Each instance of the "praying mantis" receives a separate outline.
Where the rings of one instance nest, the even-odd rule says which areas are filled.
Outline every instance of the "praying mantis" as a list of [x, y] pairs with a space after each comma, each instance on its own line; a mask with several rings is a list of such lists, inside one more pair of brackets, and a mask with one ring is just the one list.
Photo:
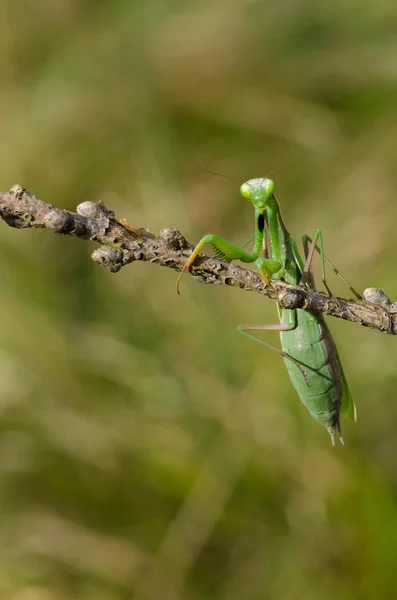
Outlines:
[[[283, 357], [292, 384], [304, 405], [316, 420], [327, 428], [334, 446], [337, 435], [343, 445], [340, 423], [340, 414], [346, 415], [351, 421], [356, 421], [356, 409], [341, 363], [335, 343], [322, 316], [311, 311], [299, 309], [285, 309], [277, 305], [280, 324], [239, 325], [237, 329], [242, 334], [275, 351]], [[300, 284], [315, 288], [311, 265], [315, 249], [320, 253], [322, 281], [330, 297], [332, 295], [325, 278], [325, 261], [331, 267], [357, 297], [361, 298], [324, 254], [321, 230], [315, 230], [312, 238], [306, 235], [302, 237], [305, 261], [301, 257], [296, 243], [287, 230], [282, 219], [278, 202], [274, 194], [275, 182], [267, 178], [255, 178], [244, 183], [240, 189], [241, 195], [252, 203], [255, 211], [255, 232], [240, 248], [215, 234], [207, 234], [199, 241], [179, 275], [177, 282], [178, 295], [181, 277], [193, 264], [202, 247], [207, 243], [214, 249], [217, 257], [228, 261], [239, 260], [245, 263], [255, 263], [266, 285], [271, 286], [271, 280], [283, 280], [293, 285]], [[272, 347], [248, 331], [274, 330], [280, 332], [282, 350]], [[247, 252], [244, 248], [254, 238], [253, 251]], [[264, 248], [264, 256], [259, 255]]]

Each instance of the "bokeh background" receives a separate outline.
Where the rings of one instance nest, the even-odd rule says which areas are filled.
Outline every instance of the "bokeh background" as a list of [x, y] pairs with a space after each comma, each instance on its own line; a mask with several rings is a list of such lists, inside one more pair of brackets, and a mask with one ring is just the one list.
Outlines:
[[[131, 264], [115, 276], [91, 261], [92, 244], [38, 230], [21, 232], [2, 225], [0, 241], [1, 305], [0, 350], [0, 600], [216, 600], [369, 599], [395, 596], [397, 559], [397, 340], [333, 318], [330, 322], [358, 408], [358, 424], [343, 423], [345, 447], [332, 448], [328, 434], [301, 406], [278, 356], [236, 334], [237, 323], [276, 321], [276, 308], [270, 300], [233, 289], [200, 285], [185, 276], [180, 297], [175, 294], [176, 272], [146, 263]], [[241, 243], [253, 230], [251, 205], [239, 196], [239, 182], [272, 172], [286, 224], [295, 238], [321, 227], [328, 254], [356, 288], [379, 286], [397, 301], [396, 253], [397, 123], [397, 8], [394, 0], [337, 2], [220, 0], [216, 2], [36, 0], [4, 0], [0, 6], [0, 190], [19, 182], [45, 201], [73, 210], [81, 201], [102, 199], [121, 218], [157, 234], [162, 227], [177, 226], [193, 243], [209, 231]], [[329, 282], [336, 295], [350, 294], [331, 274]], [[208, 169], [236, 177], [238, 181], [214, 177], [200, 167], [202, 160]]]

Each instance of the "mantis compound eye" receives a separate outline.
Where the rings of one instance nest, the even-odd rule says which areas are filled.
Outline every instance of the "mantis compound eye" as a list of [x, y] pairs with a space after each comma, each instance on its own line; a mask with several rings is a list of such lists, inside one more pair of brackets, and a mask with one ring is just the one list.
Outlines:
[[251, 199], [251, 187], [248, 183], [244, 183], [240, 188], [240, 192], [243, 197], [247, 199]]
[[266, 192], [266, 193], [269, 197], [274, 191], [275, 185], [273, 180], [269, 179], [265, 179], [264, 181], [264, 185]]

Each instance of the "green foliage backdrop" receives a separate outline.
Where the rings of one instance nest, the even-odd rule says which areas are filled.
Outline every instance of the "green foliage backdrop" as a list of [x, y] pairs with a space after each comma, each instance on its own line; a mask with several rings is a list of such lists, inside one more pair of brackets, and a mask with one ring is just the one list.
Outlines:
[[[237, 323], [274, 322], [277, 313], [271, 300], [183, 279], [180, 298], [175, 293], [176, 273], [150, 264], [132, 264], [115, 276], [91, 262], [92, 245], [44, 231], [15, 231], [0, 223], [1, 322], [0, 333], [0, 598], [6, 600], [296, 600], [343, 600], [394, 597], [397, 562], [397, 339], [330, 319], [358, 409], [358, 424], [344, 426], [345, 447], [332, 448], [327, 432], [312, 420], [295, 395], [279, 357], [237, 335]], [[7, 0], [0, 5], [0, 189], [20, 183], [45, 201], [73, 210], [81, 201], [102, 199], [121, 218], [157, 233], [162, 227], [177, 226], [193, 243], [209, 231], [241, 243], [253, 231], [251, 206], [238, 195], [239, 181], [273, 172], [285, 220], [294, 237], [322, 228], [328, 254], [357, 289], [378, 285], [397, 301], [396, 253], [397, 67], [395, 2], [220, 0], [216, 2], [36, 0]], [[238, 181], [213, 177], [200, 168], [201, 158], [209, 169], [235, 176]], [[348, 294], [339, 281], [330, 279], [335, 294]]]

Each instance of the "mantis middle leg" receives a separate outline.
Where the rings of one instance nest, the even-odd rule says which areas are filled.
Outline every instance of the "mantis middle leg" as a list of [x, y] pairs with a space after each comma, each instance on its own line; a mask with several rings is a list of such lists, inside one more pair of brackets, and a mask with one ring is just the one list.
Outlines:
[[[312, 283], [312, 277], [310, 269], [315, 249], [320, 254], [321, 260], [321, 270], [322, 282], [328, 293], [331, 297], [333, 295], [327, 283], [325, 273], [325, 262], [331, 267], [336, 274], [347, 286], [354, 295], [360, 300], [362, 300], [362, 296], [356, 291], [324, 253], [323, 244], [322, 230], [316, 229], [311, 239], [307, 234], [302, 237], [302, 242], [305, 254], [306, 261], [304, 266], [300, 283], [305, 284], [309, 276]], [[317, 247], [317, 240], [319, 244]], [[308, 245], [310, 242], [310, 248]]]

